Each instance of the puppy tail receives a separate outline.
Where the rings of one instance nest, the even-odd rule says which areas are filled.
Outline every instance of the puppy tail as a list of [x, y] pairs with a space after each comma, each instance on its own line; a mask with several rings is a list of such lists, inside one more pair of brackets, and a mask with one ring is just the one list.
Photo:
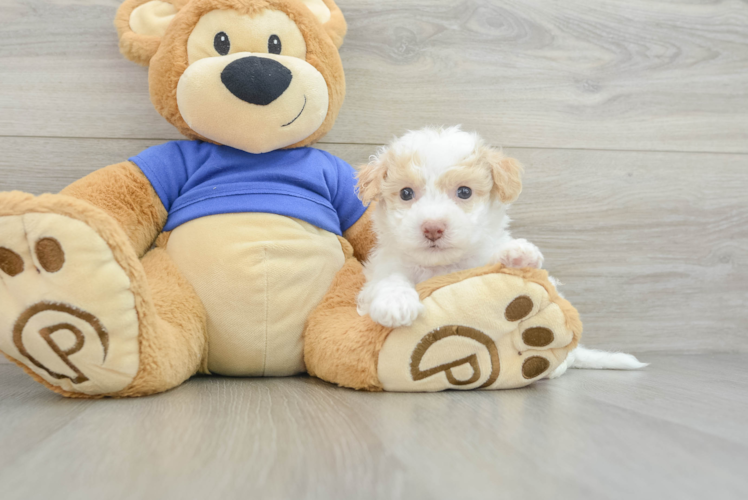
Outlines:
[[633, 370], [643, 368], [649, 365], [649, 363], [642, 363], [633, 355], [620, 352], [611, 352], [587, 348], [580, 345], [568, 355], [574, 358], [568, 363], [568, 367], [579, 369], [602, 369], [625, 370]]

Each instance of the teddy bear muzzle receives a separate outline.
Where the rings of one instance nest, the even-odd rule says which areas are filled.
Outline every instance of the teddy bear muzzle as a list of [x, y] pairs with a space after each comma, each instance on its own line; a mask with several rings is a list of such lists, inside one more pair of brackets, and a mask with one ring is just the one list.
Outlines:
[[209, 140], [248, 152], [258, 154], [288, 146], [308, 137], [320, 127], [328, 114], [329, 96], [325, 79], [317, 69], [302, 59], [282, 55], [242, 52], [220, 57], [208, 57], [192, 63], [180, 77], [177, 87], [177, 101], [179, 112], [191, 129]]

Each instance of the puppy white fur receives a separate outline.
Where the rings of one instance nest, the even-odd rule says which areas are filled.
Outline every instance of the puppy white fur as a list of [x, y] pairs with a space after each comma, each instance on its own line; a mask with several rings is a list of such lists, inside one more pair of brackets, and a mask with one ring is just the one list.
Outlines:
[[[359, 196], [365, 204], [378, 202], [371, 218], [378, 240], [364, 267], [366, 283], [358, 297], [358, 312], [387, 327], [411, 325], [423, 309], [414, 285], [434, 276], [499, 262], [510, 267], [541, 267], [544, 259], [539, 249], [525, 239], [513, 239], [508, 229], [510, 220], [507, 214], [508, 207], [520, 194], [523, 168], [518, 162], [486, 144], [477, 134], [463, 131], [458, 127], [428, 128], [409, 132], [377, 152], [359, 174]], [[558, 377], [569, 367], [630, 369], [646, 366], [631, 355], [590, 350], [579, 346], [551, 376]]]
[[507, 214], [508, 205], [520, 195], [522, 167], [516, 160], [507, 157], [500, 151], [485, 144], [477, 134], [463, 131], [458, 127], [445, 128], [428, 128], [410, 132], [380, 150], [359, 173], [359, 194], [365, 204], [378, 201], [372, 219], [378, 241], [365, 266], [366, 283], [358, 298], [358, 312], [385, 326], [396, 327], [411, 324], [423, 309], [414, 285], [435, 276], [498, 262], [511, 267], [541, 267], [544, 257], [538, 248], [526, 240], [512, 238], [508, 228], [510, 220]]

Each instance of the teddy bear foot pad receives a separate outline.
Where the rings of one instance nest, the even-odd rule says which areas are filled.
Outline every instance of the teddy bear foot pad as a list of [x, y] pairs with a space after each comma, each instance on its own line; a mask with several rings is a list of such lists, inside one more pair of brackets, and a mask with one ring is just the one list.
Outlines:
[[117, 392], [128, 386], [137, 374], [139, 365], [138, 320], [130, 278], [117, 262], [109, 245], [93, 228], [80, 220], [55, 213], [26, 212], [0, 218], [0, 351], [50, 385], [71, 393], [100, 394]]
[[544, 287], [516, 276], [495, 273], [471, 278], [438, 290], [423, 300], [424, 312], [411, 326], [396, 329], [389, 334], [379, 354], [378, 377], [385, 391], [438, 391], [448, 389], [501, 389], [521, 387], [548, 376], [566, 357], [574, 340], [565, 315], [558, 303], [552, 301]]

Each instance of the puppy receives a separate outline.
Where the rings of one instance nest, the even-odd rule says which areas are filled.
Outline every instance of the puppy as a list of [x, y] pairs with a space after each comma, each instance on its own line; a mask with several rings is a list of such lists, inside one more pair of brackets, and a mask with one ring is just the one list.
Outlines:
[[[490, 147], [476, 134], [463, 131], [459, 127], [429, 128], [410, 132], [380, 150], [360, 172], [358, 178], [359, 196], [365, 204], [377, 202], [372, 218], [378, 241], [364, 267], [366, 283], [358, 297], [358, 312], [385, 326], [396, 327], [412, 324], [423, 308], [414, 285], [434, 276], [499, 262], [510, 267], [541, 267], [544, 259], [539, 249], [527, 240], [512, 238], [508, 228], [510, 220], [507, 214], [508, 206], [520, 195], [522, 167], [517, 161]], [[579, 345], [549, 377], [556, 378], [570, 368], [611, 369], [630, 370], [648, 366], [630, 354], [589, 349]]]
[[524, 239], [513, 239], [509, 231], [508, 206], [520, 195], [522, 167], [517, 161], [490, 147], [476, 134], [463, 131], [458, 127], [445, 128], [428, 128], [410, 132], [379, 151], [359, 173], [358, 182], [359, 195], [364, 203], [378, 202], [372, 216], [373, 226], [379, 240], [364, 267], [367, 282], [358, 297], [358, 312], [362, 315], [369, 314], [374, 321], [388, 327], [410, 325], [423, 309], [414, 285], [434, 276], [499, 262], [510, 267], [542, 267], [543, 255], [536, 246]]

